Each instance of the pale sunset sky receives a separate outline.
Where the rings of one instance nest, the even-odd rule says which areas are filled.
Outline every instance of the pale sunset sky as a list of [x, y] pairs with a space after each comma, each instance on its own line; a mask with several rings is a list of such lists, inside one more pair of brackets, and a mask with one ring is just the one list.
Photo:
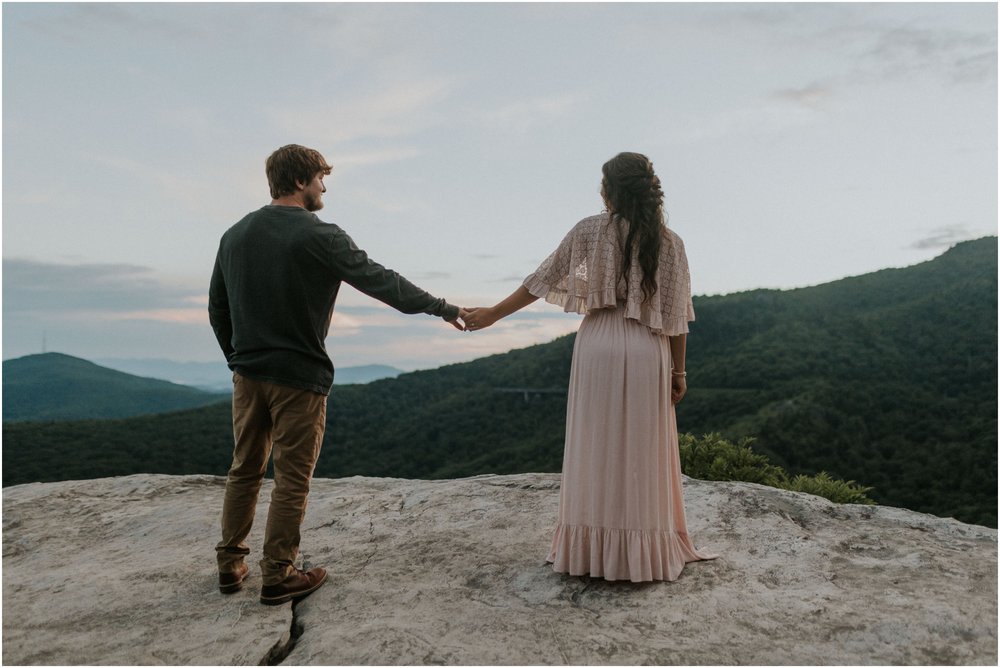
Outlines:
[[[600, 167], [618, 151], [648, 154], [664, 184], [669, 225], [685, 240], [696, 295], [806, 286], [934, 258], [958, 241], [997, 234], [997, 4], [531, 3], [499, 4], [177, 3], [65, 4], [3, 3], [3, 359], [49, 350], [83, 357], [222, 361], [207, 319], [207, 287], [219, 238], [237, 219], [269, 202], [263, 161], [276, 147], [293, 142], [317, 148], [334, 167], [320, 218], [341, 225], [374, 258], [434, 294], [462, 306], [490, 305], [510, 293], [555, 247], [577, 220], [600, 211]], [[543, 342], [576, 329], [580, 318], [541, 302], [481, 333], [460, 333], [429, 315], [406, 316], [344, 286], [327, 345], [337, 367], [379, 363], [406, 369], [430, 368]]]

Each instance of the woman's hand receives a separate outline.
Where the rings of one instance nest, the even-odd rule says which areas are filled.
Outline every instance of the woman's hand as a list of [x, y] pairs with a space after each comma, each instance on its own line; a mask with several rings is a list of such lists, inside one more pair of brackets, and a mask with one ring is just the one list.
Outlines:
[[686, 376], [671, 373], [671, 400], [673, 404], [677, 404], [684, 397], [687, 388], [686, 383]]
[[468, 331], [474, 331], [484, 329], [495, 323], [499, 318], [493, 307], [476, 307], [469, 310], [463, 319]]

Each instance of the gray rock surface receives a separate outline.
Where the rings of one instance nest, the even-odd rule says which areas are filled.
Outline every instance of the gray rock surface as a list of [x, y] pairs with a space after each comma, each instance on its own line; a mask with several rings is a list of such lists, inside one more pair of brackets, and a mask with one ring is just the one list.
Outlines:
[[997, 664], [997, 531], [896, 508], [836, 505], [818, 497], [750, 484], [684, 480], [689, 527], [698, 546], [721, 555], [718, 560], [689, 564], [677, 583], [633, 584], [557, 575], [544, 562], [558, 505], [558, 474], [524, 474], [439, 481], [357, 478], [315, 481], [303, 532], [303, 562], [329, 568], [327, 585], [299, 604], [270, 607], [259, 605], [259, 551], [270, 484], [265, 485], [252, 538], [251, 576], [245, 589], [231, 597], [218, 594], [213, 552], [224, 483], [219, 477], [146, 475], [11, 487], [3, 490], [3, 662], [7, 664], [463, 664]]

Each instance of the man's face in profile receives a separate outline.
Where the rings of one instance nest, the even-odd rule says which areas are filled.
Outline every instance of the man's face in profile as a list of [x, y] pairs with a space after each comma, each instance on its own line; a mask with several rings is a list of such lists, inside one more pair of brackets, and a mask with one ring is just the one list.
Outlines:
[[323, 208], [324, 204], [322, 200], [322, 196], [326, 191], [323, 179], [325, 175], [319, 171], [314, 177], [303, 189], [303, 203], [306, 209], [311, 212], [317, 211]]

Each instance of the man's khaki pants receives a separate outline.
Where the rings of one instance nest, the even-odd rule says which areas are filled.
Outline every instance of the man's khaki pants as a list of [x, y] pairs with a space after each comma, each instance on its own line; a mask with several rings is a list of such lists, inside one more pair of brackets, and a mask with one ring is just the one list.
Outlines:
[[260, 563], [264, 585], [280, 584], [290, 573], [300, 544], [300, 526], [304, 518], [311, 478], [320, 450], [325, 429], [327, 397], [314, 392], [251, 379], [235, 374], [232, 411], [235, 444], [233, 462], [228, 474], [222, 517], [222, 540], [216, 547], [219, 572], [233, 572], [250, 551], [245, 541], [253, 523], [259, 491], [273, 449], [274, 481], [264, 538], [263, 557]]

